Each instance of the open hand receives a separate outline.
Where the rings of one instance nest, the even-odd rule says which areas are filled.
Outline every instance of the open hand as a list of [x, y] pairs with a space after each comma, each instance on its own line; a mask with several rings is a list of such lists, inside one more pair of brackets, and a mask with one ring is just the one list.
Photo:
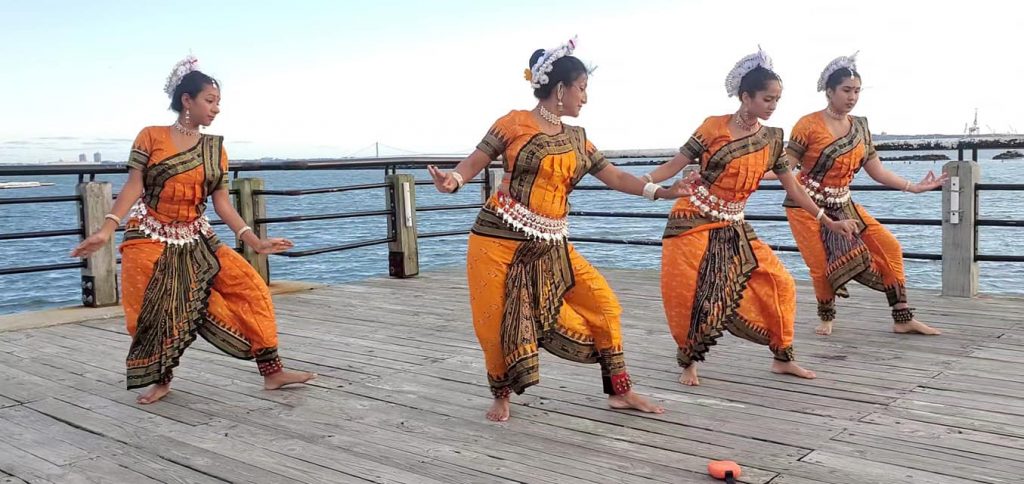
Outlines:
[[920, 193], [930, 191], [943, 185], [949, 178], [948, 173], [943, 172], [941, 176], [936, 176], [933, 171], [930, 170], [921, 181], [911, 186], [908, 191], [915, 193]]
[[444, 172], [435, 165], [428, 165], [428, 170], [438, 191], [442, 193], [451, 193], [458, 189], [458, 181], [452, 176], [451, 172]]
[[109, 241], [110, 235], [103, 231], [95, 233], [82, 241], [79, 245], [74, 248], [71, 253], [71, 257], [86, 258], [100, 249]]
[[260, 239], [260, 243], [253, 248], [258, 254], [273, 254], [283, 252], [294, 247], [294, 243], [288, 239], [280, 238], [267, 238], [263, 239]]

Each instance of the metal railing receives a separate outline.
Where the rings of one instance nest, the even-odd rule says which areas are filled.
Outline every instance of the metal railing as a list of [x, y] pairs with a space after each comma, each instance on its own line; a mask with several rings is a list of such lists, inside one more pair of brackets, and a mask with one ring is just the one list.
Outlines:
[[[239, 180], [239, 174], [264, 171], [321, 170], [382, 170], [384, 177], [396, 174], [403, 169], [423, 169], [429, 164], [449, 167], [461, 160], [457, 158], [404, 157], [384, 159], [279, 161], [258, 163], [249, 162], [233, 163], [229, 168], [233, 178]], [[345, 212], [275, 216], [257, 216], [248, 221], [254, 228], [285, 223], [376, 217], [385, 217], [389, 222], [389, 229], [382, 237], [351, 241], [336, 245], [284, 252], [277, 255], [289, 258], [302, 258], [396, 242], [396, 210], [362, 210]], [[80, 182], [93, 181], [97, 175], [125, 173], [124, 164], [104, 165], [18, 166], [0, 166], [0, 176], [30, 176], [77, 175]], [[300, 197], [312, 195], [347, 193], [381, 189], [387, 197], [392, 186], [388, 183], [365, 183], [361, 184], [300, 189], [256, 189], [251, 192], [254, 198], [264, 201], [273, 197]], [[72, 236], [85, 237], [85, 229], [80, 216], [78, 226], [51, 230], [0, 234], [0, 241]], [[86, 268], [85, 260], [65, 263], [0, 267], [0, 276], [6, 275]], [[666, 214], [619, 211], [574, 210], [568, 215], [583, 218], [615, 218], [666, 219]], [[77, 202], [80, 206], [84, 201], [80, 195], [39, 197], [0, 197], [0, 205]], [[661, 239], [630, 239], [603, 237], [574, 236], [569, 239], [575, 242], [651, 246], [661, 246]], [[895, 218], [877, 218], [879, 222], [886, 225], [943, 226], [943, 219]], [[479, 209], [483, 203], [413, 206], [416, 213]], [[1024, 227], [1024, 220], [984, 219], [974, 219], [976, 237], [978, 227]], [[1024, 191], [1024, 184], [1001, 184], [979, 183], [974, 185], [975, 193], [985, 191]], [[987, 262], [1024, 262], [1024, 256], [975, 253], [972, 260]], [[467, 229], [417, 233], [417, 239], [463, 236], [469, 233]], [[468, 181], [467, 185], [479, 185], [485, 194], [495, 189], [493, 179], [486, 170], [483, 178]], [[904, 252], [904, 258], [935, 261], [944, 259], [942, 253]], [[747, 215], [748, 221], [787, 222], [784, 215]], [[887, 187], [876, 185], [856, 185], [851, 187], [856, 192], [895, 191]], [[573, 189], [584, 191], [611, 190], [605, 185], [581, 185]], [[799, 252], [795, 246], [769, 243], [774, 250], [785, 252]], [[961, 160], [966, 149], [972, 151], [976, 160], [978, 147], [962, 144], [957, 147]], [[783, 190], [780, 184], [769, 183], [761, 185], [760, 190]], [[414, 180], [414, 186], [425, 186], [433, 184], [428, 180]], [[947, 150], [951, 148], [925, 147], [920, 151]], [[663, 160], [650, 160], [647, 164], [656, 165]], [[233, 189], [231, 194], [238, 195], [238, 189]], [[899, 146], [900, 151], [912, 151]], [[214, 225], [224, 224], [215, 220]], [[634, 162], [631, 166], [642, 165]]]

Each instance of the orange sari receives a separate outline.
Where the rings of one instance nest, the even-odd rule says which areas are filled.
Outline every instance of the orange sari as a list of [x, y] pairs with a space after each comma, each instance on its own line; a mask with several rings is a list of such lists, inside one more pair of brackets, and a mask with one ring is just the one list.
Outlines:
[[866, 118], [851, 116], [851, 129], [846, 135], [835, 138], [826, 126], [823, 113], [818, 112], [803, 116], [795, 126], [786, 151], [800, 163], [800, 180], [808, 192], [833, 220], [851, 219], [858, 222], [861, 231], [852, 241], [833, 233], [818, 223], [814, 217], [787, 198], [784, 204], [791, 229], [802, 256], [809, 269], [816, 295], [819, 319], [831, 322], [835, 317], [835, 298], [849, 296], [845, 286], [851, 279], [879, 291], [885, 292], [890, 306], [907, 302], [901, 246], [892, 234], [864, 209], [849, 198], [849, 185], [864, 163], [876, 155]]
[[594, 174], [609, 165], [607, 159], [588, 142], [583, 128], [564, 125], [561, 134], [544, 135], [530, 111], [513, 111], [496, 121], [477, 148], [493, 159], [503, 156], [505, 175], [501, 192], [490, 199], [480, 212], [469, 239], [467, 271], [474, 328], [483, 351], [491, 390], [496, 399], [506, 397], [513, 391], [520, 395], [526, 388], [539, 382], [539, 348], [575, 362], [600, 363], [605, 394], [628, 393], [632, 384], [626, 370], [620, 331], [620, 304], [605, 280], [556, 230], [543, 231], [564, 221], [569, 209], [567, 198], [573, 187], [588, 173]]
[[194, 147], [180, 152], [173, 144], [169, 127], [147, 127], [140, 132], [133, 145], [128, 167], [143, 171], [144, 193], [133, 209], [120, 249], [122, 256], [122, 298], [128, 331], [133, 338], [127, 359], [127, 385], [129, 389], [169, 382], [181, 355], [198, 334], [229, 355], [244, 359], [256, 359], [262, 374], [270, 374], [282, 369], [277, 353], [276, 325], [269, 290], [256, 271], [234, 250], [220, 242], [205, 222], [206, 199], [215, 190], [226, 190], [228, 160], [220, 136], [202, 135]]
[[730, 115], [707, 118], [680, 151], [700, 164], [700, 192], [695, 197], [678, 199], [672, 209], [664, 236], [661, 283], [664, 306], [671, 332], [677, 344], [677, 359], [680, 366], [687, 367], [696, 361], [703, 361], [707, 352], [725, 330], [739, 337], [768, 346], [778, 361], [794, 360], [792, 344], [795, 313], [795, 283], [769, 246], [758, 239], [751, 226], [744, 221], [720, 217], [722, 211], [740, 211], [767, 171], [783, 172], [787, 169], [782, 154], [782, 129], [765, 127], [750, 136], [733, 140], [729, 131]]

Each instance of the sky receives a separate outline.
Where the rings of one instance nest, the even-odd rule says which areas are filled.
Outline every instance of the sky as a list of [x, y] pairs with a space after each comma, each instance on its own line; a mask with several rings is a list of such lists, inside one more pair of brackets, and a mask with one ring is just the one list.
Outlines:
[[824, 95], [814, 89], [821, 70], [832, 58], [856, 52], [865, 87], [854, 114], [868, 116], [872, 132], [894, 134], [961, 133], [977, 107], [982, 132], [1024, 132], [1023, 102], [1017, 86], [1024, 75], [1019, 21], [1024, 9], [1009, 1], [747, 1], [659, 0], [375, 1], [256, 1], [158, 2], [142, 1], [0, 0], [0, 162], [48, 162], [100, 151], [106, 160], [124, 161], [136, 133], [147, 125], [168, 125], [175, 119], [162, 88], [173, 65], [190, 52], [199, 58], [201, 69], [222, 82], [222, 112], [208, 132], [224, 135], [232, 159], [372, 156], [377, 142], [382, 154], [468, 154], [495, 120], [512, 109], [531, 109], [536, 103], [522, 73], [534, 49], [555, 47], [577, 34], [577, 57], [597, 68], [588, 84], [589, 101], [579, 118], [568, 122], [586, 127], [589, 138], [601, 149], [653, 149], [679, 147], [706, 116], [734, 112], [739, 102], [727, 96], [722, 82], [735, 62], [761, 45], [772, 57], [785, 86], [780, 106], [768, 124], [789, 129], [801, 115], [824, 108]]

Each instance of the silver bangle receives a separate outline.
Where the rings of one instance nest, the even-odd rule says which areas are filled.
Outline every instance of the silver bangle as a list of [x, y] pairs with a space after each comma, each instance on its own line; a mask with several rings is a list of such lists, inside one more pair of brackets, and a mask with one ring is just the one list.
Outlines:
[[462, 188], [465, 183], [464, 179], [462, 175], [456, 171], [452, 170], [452, 176], [455, 180], [457, 183], [458, 188]]
[[819, 208], [819, 210], [815, 218], [817, 222], [821, 222], [825, 214], [825, 212], [824, 208]]
[[646, 198], [652, 201], [656, 200], [656, 193], [660, 186], [651, 182], [645, 184], [643, 190], [642, 195]]
[[236, 234], [236, 239], [241, 239], [244, 234], [248, 231], [252, 231], [252, 228], [249, 226], [245, 226], [239, 230]]
[[121, 225], [121, 218], [117, 217], [117, 216], [111, 213], [109, 213], [104, 216], [105, 219], [108, 219], [114, 222], [119, 226]]

